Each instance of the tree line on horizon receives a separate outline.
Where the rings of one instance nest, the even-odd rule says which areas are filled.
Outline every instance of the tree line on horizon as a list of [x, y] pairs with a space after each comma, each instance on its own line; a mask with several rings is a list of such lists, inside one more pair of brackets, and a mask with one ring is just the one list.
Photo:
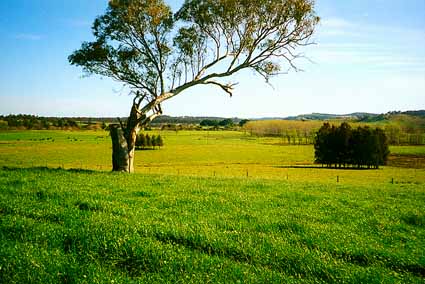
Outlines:
[[[15, 115], [0, 116], [0, 130], [67, 130], [71, 129], [80, 130], [98, 130], [103, 129], [109, 131], [108, 125], [112, 123], [117, 123], [119, 119], [109, 118], [79, 117], [46, 117], [22, 114]], [[219, 130], [220, 128], [233, 129], [237, 126], [241, 127], [249, 121], [245, 118], [240, 120], [236, 118], [232, 119], [228, 118], [205, 118], [199, 119], [195, 117], [171, 118], [168, 117], [162, 120], [159, 119], [155, 121], [150, 125], [145, 127], [145, 129], [158, 128], [162, 130], [203, 130], [203, 127], [215, 130]]]
[[46, 117], [31, 115], [20, 114], [14, 115], [0, 116], [0, 130], [94, 130], [107, 129], [107, 125], [105, 121], [99, 121], [103, 119], [93, 118], [78, 118], [56, 117]]
[[389, 154], [388, 140], [385, 133], [382, 129], [378, 128], [373, 129], [367, 126], [364, 127], [360, 126], [353, 129], [349, 124], [344, 122], [338, 127], [325, 122], [317, 133], [314, 141], [315, 155], [315, 162], [330, 167], [340, 168], [350, 166], [361, 168], [365, 167], [370, 168], [379, 168], [379, 166], [386, 164]]

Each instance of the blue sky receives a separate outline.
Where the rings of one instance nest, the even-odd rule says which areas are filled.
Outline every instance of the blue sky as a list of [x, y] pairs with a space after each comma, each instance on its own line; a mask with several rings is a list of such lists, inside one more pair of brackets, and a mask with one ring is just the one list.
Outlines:
[[[343, 114], [356, 111], [382, 113], [394, 110], [425, 109], [425, 0], [316, 0], [316, 10], [322, 20], [314, 38], [316, 45], [300, 51], [310, 59], [297, 62], [304, 72], [293, 72], [272, 79], [273, 89], [264, 83], [262, 79], [247, 71], [235, 77], [239, 83], [232, 98], [214, 88], [204, 87], [191, 89], [165, 103], [164, 112], [168, 115], [193, 115], [255, 118], [256, 117], [287, 116], [315, 112]], [[132, 101], [119, 83], [95, 76], [83, 78], [81, 69], [69, 65], [67, 58], [72, 51], [79, 48], [82, 42], [92, 40], [90, 27], [95, 17], [103, 13], [107, 4], [107, 0], [0, 0], [0, 114], [23, 113], [47, 116], [126, 116]], [[182, 1], [168, 1], [176, 9]]]

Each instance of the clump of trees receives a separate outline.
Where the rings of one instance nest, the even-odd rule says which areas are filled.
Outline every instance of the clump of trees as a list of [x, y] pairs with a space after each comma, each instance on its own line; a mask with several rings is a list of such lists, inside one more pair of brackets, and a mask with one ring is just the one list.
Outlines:
[[164, 145], [162, 137], [159, 135], [156, 136], [154, 135], [151, 136], [148, 134], [139, 133], [136, 139], [136, 149], [140, 150], [143, 149], [155, 149], [155, 147], [159, 147], [160, 148]]
[[235, 126], [235, 124], [233, 120], [228, 118], [227, 119], [219, 120], [209, 119], [205, 119], [200, 122], [200, 126], [205, 127], [210, 127], [219, 128], [217, 127], [231, 128]]
[[354, 166], [358, 168], [367, 167], [379, 168], [380, 165], [385, 165], [389, 154], [388, 142], [384, 131], [381, 128], [359, 127], [353, 130], [348, 123], [343, 123], [338, 127], [325, 123], [317, 132], [314, 143], [315, 153], [315, 162], [330, 167], [340, 167]]

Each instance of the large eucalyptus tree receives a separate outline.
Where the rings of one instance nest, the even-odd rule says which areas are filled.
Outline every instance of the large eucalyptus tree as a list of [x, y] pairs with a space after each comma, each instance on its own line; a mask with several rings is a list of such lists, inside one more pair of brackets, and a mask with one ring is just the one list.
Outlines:
[[156, 117], [162, 114], [161, 103], [196, 85], [214, 85], [231, 96], [235, 83], [223, 83], [223, 78], [228, 77], [244, 69], [251, 69], [268, 81], [270, 77], [280, 74], [282, 69], [296, 68], [294, 61], [298, 56], [296, 52], [298, 47], [310, 44], [310, 39], [319, 20], [314, 11], [314, 0], [186, 0], [177, 12], [173, 13], [170, 7], [161, 0], [110, 0], [106, 13], [97, 18], [92, 27], [95, 41], [83, 43], [80, 49], [68, 57], [71, 64], [81, 66], [87, 74], [97, 74], [109, 77], [125, 84], [130, 90], [133, 100], [129, 117], [126, 122], [110, 126], [113, 145], [113, 171], [133, 172], [134, 151], [137, 133]]

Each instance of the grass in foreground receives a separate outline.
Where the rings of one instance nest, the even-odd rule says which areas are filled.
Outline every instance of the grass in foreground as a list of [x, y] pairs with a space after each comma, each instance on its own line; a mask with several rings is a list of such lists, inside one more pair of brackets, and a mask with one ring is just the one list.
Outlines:
[[7, 283], [174, 283], [337, 283], [423, 283], [425, 275], [425, 190], [423, 184], [416, 183], [364, 185], [321, 184], [305, 182], [239, 179], [222, 179], [149, 175], [136, 175], [41, 169], [2, 169], [0, 173], [0, 283]]

